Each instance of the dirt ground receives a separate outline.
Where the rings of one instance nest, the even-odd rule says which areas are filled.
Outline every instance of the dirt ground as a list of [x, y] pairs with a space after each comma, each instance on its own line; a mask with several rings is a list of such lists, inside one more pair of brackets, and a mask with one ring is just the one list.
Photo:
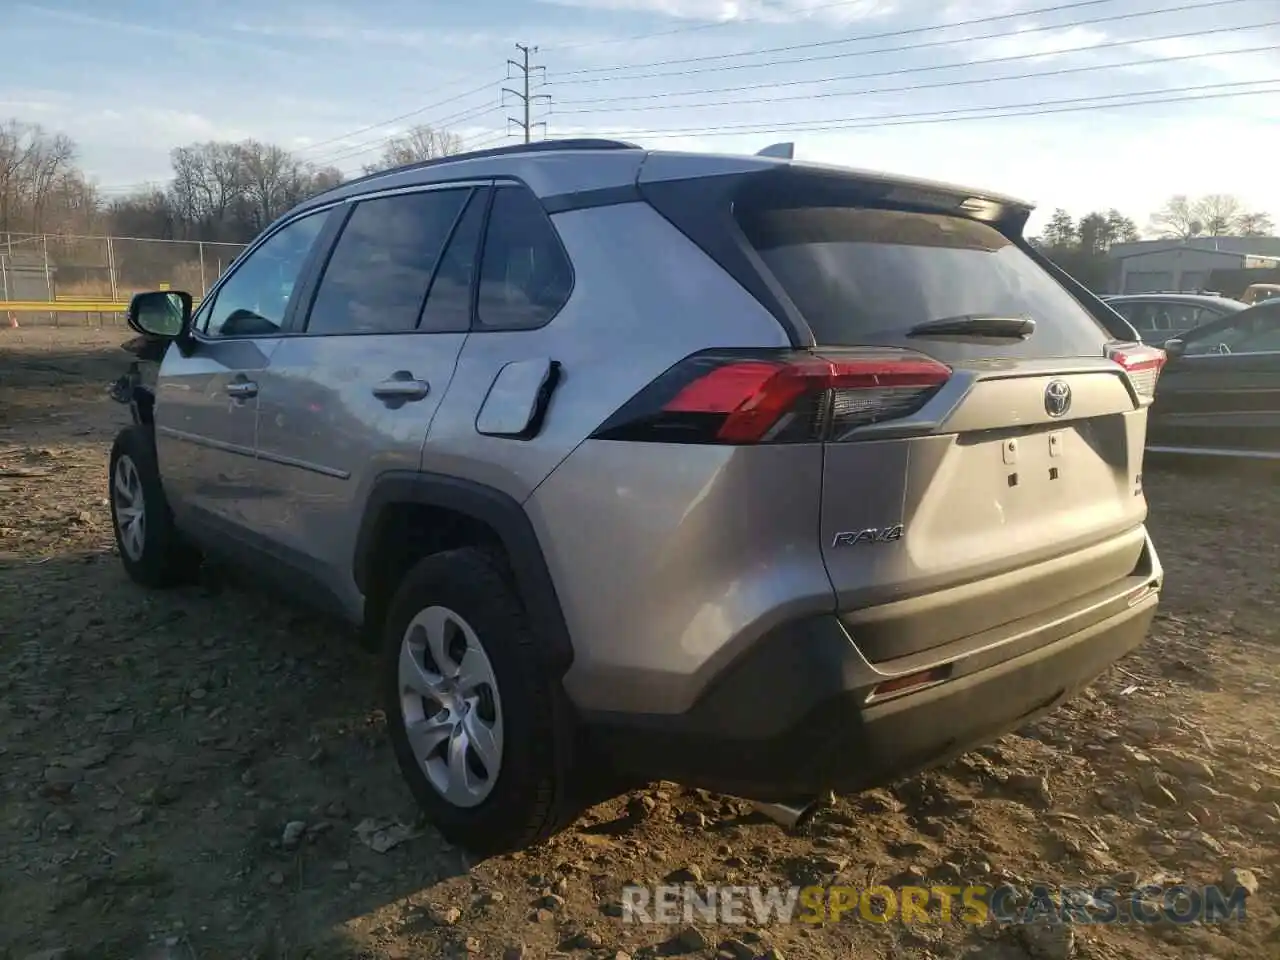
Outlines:
[[[104, 482], [109, 444], [128, 411], [106, 398], [104, 385], [123, 370], [122, 329], [0, 329], [0, 957], [145, 958], [644, 957], [1046, 958], [1280, 958], [1280, 920], [1273, 895], [1280, 878], [1280, 621], [1276, 588], [1280, 557], [1280, 483], [1267, 474], [1147, 467], [1151, 525], [1168, 574], [1162, 610], [1146, 644], [1051, 718], [935, 772], [881, 791], [839, 799], [802, 832], [790, 835], [739, 801], [661, 784], [598, 806], [556, 840], [525, 854], [474, 863], [421, 824], [393, 761], [375, 701], [372, 663], [343, 628], [217, 578], [174, 593], [148, 593], [129, 584], [114, 553]], [[1238, 882], [1250, 890], [1243, 923], [1061, 926], [1048, 931], [994, 924], [868, 922], [857, 917], [821, 924], [645, 926], [618, 917], [623, 883], [659, 883], [673, 871], [711, 883], [1010, 883], [1025, 891], [1035, 882], [1079, 886]], [[411, 837], [380, 854], [370, 830], [400, 822]]]

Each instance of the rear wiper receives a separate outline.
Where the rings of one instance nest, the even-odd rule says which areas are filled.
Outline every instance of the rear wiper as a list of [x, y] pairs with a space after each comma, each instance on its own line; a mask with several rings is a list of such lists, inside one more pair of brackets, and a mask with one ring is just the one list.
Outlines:
[[1024, 339], [1029, 338], [1034, 332], [1036, 324], [1030, 317], [1020, 317], [974, 314], [964, 314], [927, 321], [911, 327], [905, 335], [909, 337], [923, 337], [945, 335]]

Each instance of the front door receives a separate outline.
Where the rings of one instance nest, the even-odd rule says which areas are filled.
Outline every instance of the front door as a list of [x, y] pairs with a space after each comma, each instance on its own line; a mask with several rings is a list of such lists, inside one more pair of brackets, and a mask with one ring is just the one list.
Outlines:
[[185, 353], [174, 346], [168, 350], [158, 374], [155, 414], [157, 453], [166, 493], [179, 522], [197, 527], [210, 524], [228, 531], [245, 528], [245, 505], [258, 497], [258, 477], [255, 465], [256, 430], [261, 380], [277, 347], [293, 303], [292, 293], [327, 217], [327, 211], [292, 221], [253, 248], [212, 292], [194, 318], [192, 339]]
[[282, 341], [262, 379], [258, 445], [262, 489], [251, 510], [251, 520], [280, 550], [281, 558], [328, 589], [347, 612], [358, 612], [359, 597], [352, 578], [352, 560], [364, 502], [374, 479], [385, 470], [416, 470], [432, 420], [449, 385], [470, 326], [472, 278], [488, 191], [487, 185], [452, 185], [360, 200], [337, 215], [346, 217], [307, 314], [295, 318], [296, 332]]
[[1280, 303], [1259, 305], [1191, 332], [1184, 337], [1185, 353], [1166, 364], [1151, 411], [1148, 448], [1158, 451], [1188, 450], [1280, 458]]

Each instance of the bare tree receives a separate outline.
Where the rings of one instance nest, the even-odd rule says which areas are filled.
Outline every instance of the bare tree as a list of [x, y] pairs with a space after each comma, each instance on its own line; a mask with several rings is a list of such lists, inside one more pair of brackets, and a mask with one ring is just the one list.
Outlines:
[[401, 135], [393, 137], [386, 142], [380, 159], [363, 167], [365, 174], [374, 173], [413, 163], [454, 155], [462, 151], [462, 139], [455, 134], [426, 125], [418, 125]]
[[1189, 239], [1200, 234], [1202, 226], [1197, 219], [1191, 202], [1186, 195], [1174, 195], [1162, 209], [1151, 216], [1151, 227], [1161, 238], [1172, 239], [1178, 238]]
[[1203, 235], [1214, 237], [1230, 235], [1234, 231], [1243, 212], [1242, 205], [1238, 198], [1225, 194], [1211, 194], [1198, 199], [1192, 206], [1192, 212], [1201, 225]]
[[1241, 236], [1250, 237], [1260, 237], [1273, 235], [1275, 229], [1272, 220], [1269, 214], [1261, 212], [1245, 213], [1240, 216], [1237, 223], [1237, 230]]
[[75, 165], [75, 143], [63, 135], [46, 133], [39, 125], [26, 124], [13, 120], [0, 126], [0, 230], [30, 232], [66, 232], [87, 227], [96, 214], [97, 200], [96, 193]]

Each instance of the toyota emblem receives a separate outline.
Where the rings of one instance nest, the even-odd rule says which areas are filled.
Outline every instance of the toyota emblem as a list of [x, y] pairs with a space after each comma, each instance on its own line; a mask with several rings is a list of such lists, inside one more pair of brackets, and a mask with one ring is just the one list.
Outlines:
[[1050, 417], [1061, 417], [1069, 410], [1071, 403], [1071, 389], [1067, 382], [1060, 380], [1053, 380], [1047, 386], [1045, 392], [1045, 409]]

